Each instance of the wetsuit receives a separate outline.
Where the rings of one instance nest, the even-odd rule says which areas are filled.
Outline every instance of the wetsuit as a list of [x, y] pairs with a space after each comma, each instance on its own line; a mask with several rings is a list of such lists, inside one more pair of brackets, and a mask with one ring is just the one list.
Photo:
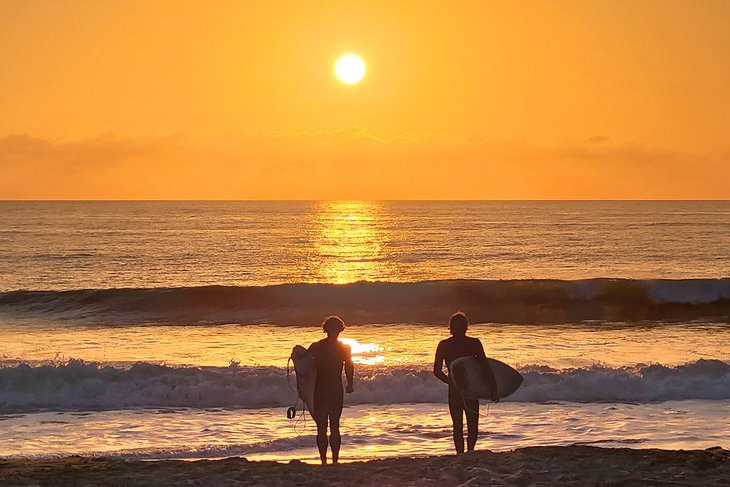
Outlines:
[[317, 443], [322, 457], [326, 453], [327, 443], [327, 427], [329, 421], [330, 435], [329, 440], [333, 454], [333, 461], [337, 463], [341, 439], [339, 428], [339, 423], [343, 407], [343, 400], [344, 392], [342, 382], [342, 371], [346, 364], [351, 371], [352, 363], [350, 347], [334, 339], [324, 339], [310, 345], [309, 351], [313, 353], [316, 371], [316, 378], [313, 403], [314, 408], [313, 417], [317, 425]]
[[[467, 423], [467, 450], [473, 450], [477, 441], [479, 412], [479, 400], [464, 398], [450, 380], [446, 379], [448, 383], [448, 397], [449, 409], [453, 424], [453, 438], [457, 453], [464, 453], [463, 416], [466, 415]], [[484, 349], [479, 339], [466, 336], [453, 336], [440, 342], [437, 348], [434, 368], [434, 372], [440, 379], [444, 380], [443, 366], [444, 362], [448, 368], [452, 361], [459, 357], [470, 356], [485, 357]]]

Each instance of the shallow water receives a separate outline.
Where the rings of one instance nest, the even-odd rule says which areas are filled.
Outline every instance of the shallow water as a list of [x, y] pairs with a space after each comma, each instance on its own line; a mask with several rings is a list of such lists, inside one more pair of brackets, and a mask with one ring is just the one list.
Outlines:
[[[232, 360], [244, 366], [285, 366], [293, 344], [307, 345], [324, 337], [319, 327], [251, 325], [195, 326], [130, 326], [120, 327], [44, 324], [0, 325], [3, 340], [0, 351], [6, 363], [16, 359], [35, 362], [60, 361], [72, 358], [116, 364], [127, 364], [140, 361], [170, 365], [227, 366]], [[601, 364], [615, 367], [656, 363], [675, 365], [703, 358], [730, 361], [730, 327], [725, 323], [583, 323], [564, 325], [473, 324], [469, 334], [481, 339], [487, 353], [513, 365], [546, 365], [557, 368], [580, 367]], [[448, 337], [446, 326], [412, 324], [350, 325], [341, 338], [352, 347], [356, 364], [421, 365], [427, 368], [431, 365], [438, 341]]]
[[[0, 456], [111, 455], [147, 458], [193, 458], [241, 455], [257, 459], [315, 458], [312, 424], [286, 420], [283, 410], [297, 399], [285, 370], [291, 347], [321, 339], [318, 320], [342, 307], [349, 325], [342, 337], [353, 349], [356, 366], [355, 393], [345, 398], [343, 459], [451, 453], [445, 386], [430, 373], [436, 344], [448, 334], [444, 323], [456, 302], [489, 316], [490, 311], [507, 318], [477, 318], [469, 333], [481, 339], [488, 354], [518, 368], [525, 379], [521, 388], [482, 419], [480, 447], [500, 450], [526, 446], [582, 443], [609, 446], [683, 448], [730, 447], [730, 331], [727, 314], [730, 268], [730, 202], [0, 202]], [[329, 300], [334, 288], [311, 283], [344, 283], [364, 280], [405, 282], [395, 295], [386, 283], [335, 288], [342, 302]], [[529, 308], [531, 320], [519, 318], [522, 307]], [[314, 316], [300, 316], [313, 301]], [[493, 279], [466, 285], [461, 279]], [[388, 319], [368, 318], [380, 310]], [[189, 286], [238, 286], [226, 289]], [[514, 281], [543, 278], [562, 281]], [[603, 276], [626, 281], [594, 280]]]
[[[286, 377], [286, 358], [293, 343], [307, 344], [322, 337], [317, 327], [278, 327], [261, 325], [96, 327], [47, 325], [27, 328], [4, 325], [4, 368], [0, 369], [0, 411], [4, 412], [0, 444], [6, 445], [0, 455], [120, 454], [126, 456], [191, 458], [239, 455], [262, 459], [314, 458], [312, 424], [286, 420], [283, 409], [297, 400]], [[559, 326], [477, 324], [471, 327], [472, 334], [482, 339], [488, 354], [517, 366], [525, 378], [522, 388], [504, 402], [491, 406], [491, 414], [482, 422], [483, 448], [506, 449], [531, 445], [586, 443], [608, 446], [699, 448], [727, 444], [730, 409], [730, 358], [727, 345], [730, 331], [723, 323], [660, 324], [585, 323]], [[406, 325], [365, 325], [348, 327], [343, 337], [353, 348], [356, 365], [355, 393], [346, 397], [345, 430], [348, 459], [397, 455], [419, 455], [450, 452], [449, 417], [445, 404], [446, 388], [431, 375], [432, 355], [438, 341], [446, 336], [444, 326]], [[98, 364], [54, 358], [57, 352]], [[16, 365], [19, 358], [33, 367]]]
[[[283, 409], [166, 409], [162, 408], [88, 412], [61, 411], [0, 416], [0, 457], [48, 457], [74, 454], [119, 456], [127, 458], [212, 458], [241, 455], [250, 459], [287, 461], [296, 458], [308, 461], [317, 460], [313, 421], [286, 420]], [[500, 403], [481, 407], [479, 448], [500, 451], [529, 446], [578, 444], [640, 448], [701, 449], [716, 446], [730, 447], [730, 403], [717, 401], [670, 401], [657, 404], [586, 404], [564, 403], [535, 404], [527, 403]], [[454, 453], [446, 404], [404, 404], [396, 406], [351, 406], [344, 410], [342, 460], [347, 461], [394, 456], [415, 456]]]

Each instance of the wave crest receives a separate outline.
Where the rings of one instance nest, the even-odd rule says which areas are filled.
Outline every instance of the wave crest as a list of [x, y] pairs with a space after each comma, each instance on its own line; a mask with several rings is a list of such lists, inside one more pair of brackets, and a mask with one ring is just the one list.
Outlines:
[[[0, 411], [18, 411], [44, 409], [112, 409], [132, 407], [236, 407], [253, 408], [290, 406], [296, 401], [296, 393], [289, 387], [285, 369], [274, 367], [172, 367], [147, 363], [137, 363], [125, 368], [72, 360], [67, 363], [34, 367], [24, 364], [0, 369]], [[730, 364], [716, 360], [699, 360], [688, 364], [672, 367], [659, 364], [614, 368], [598, 365], [586, 368], [558, 369], [535, 365], [519, 368], [524, 378], [523, 386], [506, 400], [524, 402], [569, 401], [574, 402], [649, 402], [692, 399], [721, 400], [730, 399]], [[441, 383], [426, 368], [407, 367], [358, 366], [355, 393], [346, 397], [349, 404], [384, 404], [442, 402], [446, 399], [445, 385]]]
[[173, 324], [209, 323], [239, 323], [312, 324], [331, 314], [341, 314], [351, 323], [395, 323], [402, 322], [440, 323], [456, 309], [466, 311], [473, 322], [563, 323], [590, 320], [629, 321], [651, 319], [669, 319], [730, 318], [730, 279], [654, 280], [607, 279], [565, 280], [451, 280], [402, 283], [386, 282], [359, 282], [341, 285], [308, 283], [235, 287], [220, 286], [136, 289], [103, 289], [64, 291], [15, 291], [0, 293], [0, 315], [81, 321], [88, 320], [109, 324], [168, 323]]

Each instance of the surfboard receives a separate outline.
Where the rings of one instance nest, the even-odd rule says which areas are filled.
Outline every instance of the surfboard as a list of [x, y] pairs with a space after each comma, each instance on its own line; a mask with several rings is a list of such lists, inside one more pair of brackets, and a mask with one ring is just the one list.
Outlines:
[[497, 397], [501, 399], [507, 397], [518, 389], [522, 382], [523, 378], [514, 368], [498, 360], [490, 358], [483, 359], [473, 356], [459, 357], [452, 361], [449, 367], [450, 378], [461, 394], [468, 399], [492, 399], [493, 393], [491, 382], [486, 367], [490, 367], [494, 376], [497, 388]]
[[298, 397], [302, 400], [312, 416], [314, 416], [313, 410], [314, 408], [313, 402], [316, 378], [316, 371], [313, 354], [302, 346], [297, 345], [293, 348], [291, 356], [294, 366], [296, 376]]

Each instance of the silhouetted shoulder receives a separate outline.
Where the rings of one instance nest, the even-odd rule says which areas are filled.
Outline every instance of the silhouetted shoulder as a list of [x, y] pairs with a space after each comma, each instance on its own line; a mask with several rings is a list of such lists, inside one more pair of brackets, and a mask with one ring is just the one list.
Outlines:
[[474, 349], [474, 354], [479, 357], [485, 357], [485, 354], [483, 346], [481, 342], [478, 338], [473, 337], [469, 337], [472, 342], [472, 345]]
[[340, 353], [341, 355], [344, 360], [348, 360], [351, 356], [351, 347], [348, 345], [338, 341]]

